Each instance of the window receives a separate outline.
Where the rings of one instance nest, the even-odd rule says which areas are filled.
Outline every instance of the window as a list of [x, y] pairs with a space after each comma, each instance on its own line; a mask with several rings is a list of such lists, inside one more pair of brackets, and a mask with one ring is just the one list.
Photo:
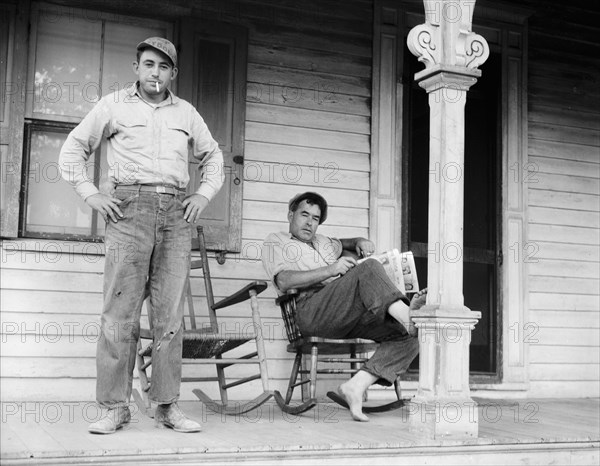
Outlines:
[[[170, 25], [162, 22], [51, 6], [35, 6], [32, 12], [25, 127], [23, 185], [21, 205], [20, 236], [47, 237], [67, 239], [97, 239], [103, 235], [104, 221], [87, 207], [70, 186], [63, 181], [58, 170], [58, 157], [60, 149], [68, 133], [92, 108], [101, 96], [122, 89], [136, 80], [131, 64], [135, 59], [135, 45], [149, 36], [171, 37]], [[104, 143], [89, 160], [86, 168], [89, 178], [98, 182], [107, 169]]]

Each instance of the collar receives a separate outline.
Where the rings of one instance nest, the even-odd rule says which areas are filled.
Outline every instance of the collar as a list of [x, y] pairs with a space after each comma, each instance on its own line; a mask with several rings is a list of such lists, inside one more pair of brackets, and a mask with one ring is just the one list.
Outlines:
[[313, 248], [315, 248], [315, 246], [317, 242], [317, 235], [314, 236], [312, 241], [311, 242], [307, 242], [303, 241], [296, 237], [290, 232], [285, 233], [288, 238], [309, 246]]
[[[124, 89], [126, 94], [130, 97], [137, 96], [139, 99], [144, 100], [139, 91], [139, 81], [137, 81]], [[158, 104], [156, 104], [157, 106], [161, 105], [176, 104], [179, 102], [180, 98], [175, 95], [170, 89], [166, 89], [167, 94], [167, 98], [163, 101]]]

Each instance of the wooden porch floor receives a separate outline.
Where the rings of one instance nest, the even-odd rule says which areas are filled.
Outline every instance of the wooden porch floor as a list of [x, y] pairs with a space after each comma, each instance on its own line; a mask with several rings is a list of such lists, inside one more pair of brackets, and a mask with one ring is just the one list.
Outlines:
[[408, 408], [382, 414], [371, 414], [369, 423], [354, 422], [347, 411], [333, 404], [323, 403], [301, 416], [285, 415], [273, 404], [267, 404], [255, 411], [237, 416], [221, 416], [208, 411], [198, 402], [182, 402], [181, 406], [189, 416], [203, 423], [204, 431], [196, 434], [182, 434], [169, 430], [155, 428], [152, 420], [135, 411], [132, 423], [114, 435], [100, 436], [87, 433], [87, 424], [97, 419], [98, 411], [94, 403], [3, 403], [0, 444], [2, 465], [19, 464], [227, 464], [235, 463], [254, 464], [519, 464], [600, 464], [600, 399], [557, 399], [479, 400], [480, 438], [467, 441], [426, 440], [408, 431]]

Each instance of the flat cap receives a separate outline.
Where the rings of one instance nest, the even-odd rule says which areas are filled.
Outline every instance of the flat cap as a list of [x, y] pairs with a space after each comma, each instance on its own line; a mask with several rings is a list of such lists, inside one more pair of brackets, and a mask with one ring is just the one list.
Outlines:
[[310, 202], [318, 205], [320, 209], [320, 215], [319, 224], [325, 223], [327, 216], [328, 205], [324, 197], [319, 194], [315, 192], [305, 192], [298, 194], [291, 199], [288, 204], [290, 211], [295, 211], [297, 207], [302, 201], [306, 200]]
[[141, 50], [149, 47], [157, 50], [167, 55], [175, 68], [177, 65], [177, 54], [175, 46], [168, 40], [160, 37], [150, 37], [141, 42], [137, 46], [137, 50]]

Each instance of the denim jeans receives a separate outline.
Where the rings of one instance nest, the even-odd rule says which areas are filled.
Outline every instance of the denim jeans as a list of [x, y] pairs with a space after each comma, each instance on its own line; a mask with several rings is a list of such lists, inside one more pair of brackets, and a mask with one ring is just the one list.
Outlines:
[[149, 305], [152, 312], [153, 342], [151, 387], [148, 398], [159, 403], [169, 403], [177, 400], [179, 396], [181, 374], [183, 299], [190, 265], [191, 227], [183, 218], [182, 196], [142, 191], [135, 187], [118, 187], [113, 195], [121, 200], [120, 208], [125, 216], [115, 223], [108, 219], [105, 236], [106, 256], [104, 275], [104, 303], [101, 321], [101, 333], [97, 348], [97, 400], [100, 405], [110, 407], [128, 404], [131, 393], [137, 346], [140, 330], [140, 315], [147, 288], [149, 293]]
[[402, 300], [409, 305], [408, 300], [389, 279], [382, 265], [375, 260], [368, 260], [349, 270], [346, 274], [322, 288], [306, 294], [297, 300], [297, 321], [302, 334], [306, 336], [317, 336], [325, 338], [365, 338], [380, 342], [378, 348], [362, 369], [379, 378], [377, 382], [383, 385], [391, 385], [400, 373], [404, 373], [418, 353], [419, 347], [417, 338], [409, 336], [405, 328], [386, 312], [394, 301]]

